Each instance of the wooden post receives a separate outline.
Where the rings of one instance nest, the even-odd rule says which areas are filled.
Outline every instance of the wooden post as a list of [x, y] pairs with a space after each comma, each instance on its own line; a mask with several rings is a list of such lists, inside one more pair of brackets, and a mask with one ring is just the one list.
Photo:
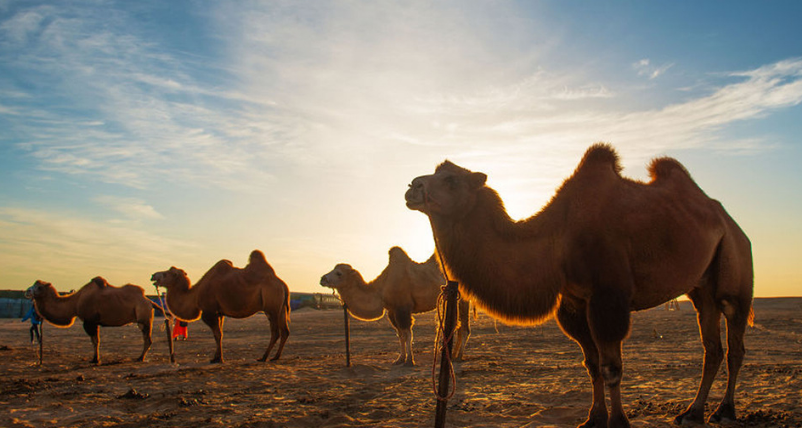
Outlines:
[[453, 346], [453, 333], [456, 325], [458, 297], [458, 283], [454, 281], [449, 280], [444, 290], [446, 301], [445, 317], [442, 334], [444, 342], [442, 347], [436, 406], [435, 425], [436, 428], [441, 428], [445, 426], [446, 413], [450, 387], [453, 374], [453, 369], [451, 359], [451, 354]]
[[37, 328], [39, 329], [39, 366], [41, 367], [43, 364], [43, 333], [44, 319], [43, 316], [41, 322]]
[[165, 315], [165, 327], [168, 342], [169, 346], [170, 360], [171, 363], [175, 363], [175, 359], [174, 346], [172, 338], [172, 334], [171, 330], [170, 321]]
[[348, 312], [347, 305], [343, 301], [344, 318], [345, 334], [346, 356], [346, 367], [351, 367], [350, 344], [350, 318]]
[[170, 357], [170, 363], [175, 363], [175, 359], [174, 346], [172, 338], [172, 333], [171, 328], [170, 321], [164, 308], [166, 304], [166, 300], [165, 296], [161, 295], [158, 286], [155, 286], [159, 300], [159, 307], [160, 307], [164, 317], [165, 327]]

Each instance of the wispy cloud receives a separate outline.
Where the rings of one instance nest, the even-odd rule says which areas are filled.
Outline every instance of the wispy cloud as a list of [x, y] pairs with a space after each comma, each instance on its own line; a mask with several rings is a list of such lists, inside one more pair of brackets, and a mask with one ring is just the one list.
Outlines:
[[191, 243], [152, 234], [138, 228], [117, 224], [101, 223], [59, 212], [53, 213], [38, 210], [0, 207], [0, 233], [4, 237], [0, 242], [0, 271], [9, 276], [8, 281], [33, 282], [36, 278], [21, 277], [35, 271], [41, 280], [50, 277], [71, 278], [70, 284], [55, 284], [60, 289], [79, 286], [96, 274], [121, 282], [135, 281], [142, 285], [147, 285], [148, 275], [153, 269], [170, 263], [178, 253], [184, 254], [193, 251]]
[[637, 76], [645, 76], [649, 79], [652, 80], [657, 78], [664, 74], [667, 70], [674, 66], [674, 63], [669, 63], [661, 65], [653, 65], [649, 59], [642, 59], [632, 64], [634, 69], [637, 71]]
[[140, 199], [134, 198], [104, 195], [95, 198], [96, 201], [116, 212], [122, 214], [127, 218], [135, 220], [146, 219], [160, 219], [164, 217], [159, 213], [150, 205]]

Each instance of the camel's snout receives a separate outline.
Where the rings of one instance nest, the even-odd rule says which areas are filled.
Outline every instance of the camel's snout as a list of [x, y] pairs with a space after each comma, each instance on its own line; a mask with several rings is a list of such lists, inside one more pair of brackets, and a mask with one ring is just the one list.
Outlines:
[[161, 285], [161, 281], [163, 277], [163, 272], [157, 272], [151, 275], [151, 281], [155, 283], [157, 285]]
[[421, 177], [417, 177], [408, 185], [408, 189], [405, 194], [405, 200], [408, 208], [414, 210], [422, 210], [424, 203], [424, 196], [425, 192], [424, 181]]
[[320, 285], [324, 287], [327, 287], [332, 288], [332, 287], [326, 275], [323, 275], [320, 280]]

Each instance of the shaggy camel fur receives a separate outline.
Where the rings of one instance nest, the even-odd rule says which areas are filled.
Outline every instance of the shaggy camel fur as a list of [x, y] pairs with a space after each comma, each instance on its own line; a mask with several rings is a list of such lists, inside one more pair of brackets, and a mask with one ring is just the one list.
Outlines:
[[[320, 282], [322, 286], [336, 289], [347, 306], [349, 311], [355, 318], [366, 321], [374, 321], [383, 317], [386, 309], [391, 324], [396, 331], [400, 345], [400, 355], [394, 363], [415, 366], [412, 348], [412, 326], [414, 322], [412, 314], [427, 312], [436, 308], [438, 297], [445, 280], [433, 255], [425, 263], [417, 263], [411, 260], [404, 250], [398, 247], [394, 247], [389, 250], [389, 263], [380, 275], [370, 283], [366, 283], [360, 273], [347, 264], [337, 264], [333, 270], [322, 277]], [[470, 304], [468, 300], [460, 299], [459, 314], [460, 325], [454, 353], [454, 360], [461, 360], [470, 332], [469, 312]]]
[[237, 268], [228, 260], [219, 261], [193, 286], [184, 270], [172, 267], [168, 270], [154, 273], [151, 279], [158, 286], [164, 286], [167, 290], [167, 307], [179, 320], [192, 321], [201, 318], [212, 330], [216, 343], [216, 351], [211, 363], [223, 363], [222, 344], [224, 317], [246, 318], [260, 311], [264, 312], [269, 319], [271, 331], [271, 337], [268, 347], [259, 361], [266, 361], [276, 342], [280, 338], [278, 350], [272, 360], [279, 360], [289, 334], [290, 306], [290, 292], [287, 285], [277, 276], [261, 251], [255, 250], [250, 254], [248, 265], [243, 269]]
[[[497, 192], [485, 185], [486, 174], [466, 170], [446, 161], [437, 168], [434, 174], [415, 178], [406, 194], [407, 207], [428, 214], [445, 260], [447, 272], [475, 302], [493, 315], [514, 323], [537, 323], [555, 315], [564, 332], [581, 346], [593, 389], [593, 403], [583, 427], [629, 427], [621, 402], [622, 342], [629, 333], [630, 312], [653, 307], [686, 293], [696, 307], [704, 352], [702, 380], [693, 403], [675, 419], [677, 423], [704, 421], [704, 403], [724, 355], [720, 337], [720, 316], [726, 317], [728, 382], [725, 395], [710, 420], [736, 419], [734, 398], [736, 379], [745, 353], [743, 339], [746, 325], [752, 321], [753, 270], [750, 240], [719, 203], [705, 195], [681, 164], [672, 158], [654, 159], [649, 167], [651, 181], [645, 184], [622, 177], [617, 154], [608, 144], [596, 144], [589, 148], [573, 175], [567, 179], [551, 200], [539, 213], [525, 220], [513, 221], [508, 215]], [[605, 385], [610, 395], [611, 410], [609, 416], [605, 403]]]
[[25, 296], [33, 299], [37, 310], [48, 322], [58, 327], [71, 327], [77, 317], [83, 321], [83, 328], [90, 337], [94, 348], [92, 363], [100, 364], [100, 356], [99, 352], [100, 340], [99, 326], [121, 326], [131, 323], [137, 323], [142, 333], [144, 345], [142, 352], [136, 361], [143, 361], [152, 343], [151, 339], [153, 310], [161, 307], [145, 297], [143, 287], [129, 284], [121, 287], [110, 286], [103, 277], [96, 277], [76, 292], [60, 296], [52, 284], [38, 280], [26, 290]]

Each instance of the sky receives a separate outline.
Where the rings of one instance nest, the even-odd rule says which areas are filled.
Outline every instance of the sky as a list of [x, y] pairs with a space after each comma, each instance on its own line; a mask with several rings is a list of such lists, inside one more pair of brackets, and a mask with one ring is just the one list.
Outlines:
[[627, 177], [645, 181], [647, 162], [658, 155], [680, 159], [707, 194], [720, 201], [753, 242], [756, 297], [801, 296], [802, 142], [802, 2], [484, 1], [140, 1], [66, 0], [55, 2], [0, 0], [0, 289], [25, 289], [38, 279], [52, 282], [59, 291], [77, 289], [99, 274], [115, 285], [134, 283], [153, 293], [150, 274], [176, 265], [196, 280], [220, 258], [244, 267], [251, 250], [259, 248], [293, 292], [325, 292], [318, 279], [340, 262], [352, 264], [369, 281], [386, 266], [389, 247], [402, 246], [414, 260], [424, 261], [434, 250], [427, 217], [404, 206], [404, 192], [413, 177], [430, 173], [445, 159], [488, 175], [488, 184], [500, 193], [512, 218], [526, 218], [544, 206], [590, 145], [603, 140], [617, 148]]

